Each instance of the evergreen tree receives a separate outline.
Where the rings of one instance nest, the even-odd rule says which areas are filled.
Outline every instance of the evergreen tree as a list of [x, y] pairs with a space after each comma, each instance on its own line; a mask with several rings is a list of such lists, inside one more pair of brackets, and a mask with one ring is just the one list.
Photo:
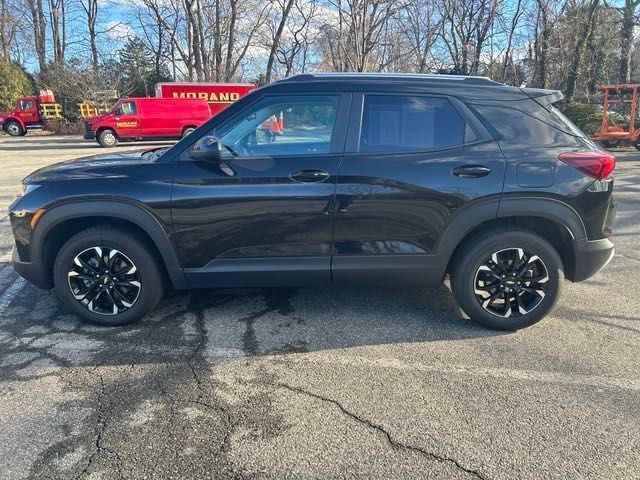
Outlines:
[[154, 85], [159, 82], [172, 80], [165, 65], [161, 65], [158, 73], [155, 65], [153, 52], [149, 49], [143, 40], [137, 37], [131, 37], [119, 52], [119, 65], [124, 85], [124, 89], [123, 93], [132, 96], [154, 96]]
[[28, 77], [25, 73], [22, 68], [5, 60], [4, 58], [0, 57], [0, 90], [0, 111], [8, 110], [15, 106], [15, 103], [18, 97], [31, 94], [33, 89]]

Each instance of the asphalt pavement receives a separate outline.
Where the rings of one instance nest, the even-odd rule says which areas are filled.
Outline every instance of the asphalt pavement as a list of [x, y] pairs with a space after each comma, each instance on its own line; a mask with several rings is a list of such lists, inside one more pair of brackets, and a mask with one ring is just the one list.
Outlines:
[[[617, 253], [607, 268], [582, 284], [567, 283], [556, 309], [537, 325], [515, 333], [498, 333], [481, 328], [463, 317], [446, 285], [438, 289], [219, 289], [170, 294], [146, 320], [127, 327], [103, 328], [84, 324], [64, 310], [53, 293], [41, 291], [21, 280], [8, 262], [12, 243], [6, 212], [0, 216], [0, 479], [518, 479], [640, 479], [640, 198], [640, 152], [617, 152], [616, 193], [619, 205], [616, 229]], [[0, 206], [4, 211], [18, 190], [20, 179], [34, 169], [64, 159], [105, 152], [95, 145], [68, 137], [0, 137]], [[118, 151], [145, 146], [125, 145], [112, 149]]]

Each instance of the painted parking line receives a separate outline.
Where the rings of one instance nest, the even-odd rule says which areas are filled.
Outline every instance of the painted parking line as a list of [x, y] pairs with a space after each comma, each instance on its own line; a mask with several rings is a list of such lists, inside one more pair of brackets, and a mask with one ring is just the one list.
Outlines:
[[18, 277], [15, 282], [10, 285], [0, 297], [0, 314], [3, 314], [10, 305], [15, 298], [26, 284], [26, 280], [20, 277]]

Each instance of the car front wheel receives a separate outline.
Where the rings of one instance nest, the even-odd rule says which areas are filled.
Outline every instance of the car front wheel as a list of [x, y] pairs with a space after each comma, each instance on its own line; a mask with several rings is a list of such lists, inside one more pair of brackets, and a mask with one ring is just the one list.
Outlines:
[[86, 320], [101, 325], [111, 326], [129, 324], [141, 318], [156, 306], [162, 296], [163, 290], [162, 276], [156, 259], [144, 242], [130, 232], [108, 227], [95, 227], [83, 231], [75, 235], [64, 244], [54, 262], [54, 282], [57, 294], [65, 306], [74, 313]]
[[6, 132], [7, 133], [11, 136], [22, 136], [24, 132], [23, 128], [21, 126], [18, 122], [14, 121], [11, 121], [7, 122], [4, 128]]
[[114, 131], [106, 129], [101, 131], [98, 135], [97, 140], [99, 144], [103, 147], [114, 147], [118, 144], [118, 139]]
[[451, 275], [452, 291], [460, 306], [471, 319], [490, 328], [500, 330], [516, 330], [532, 325], [542, 319], [554, 306], [560, 294], [563, 275], [562, 262], [554, 247], [544, 239], [531, 232], [519, 230], [503, 230], [482, 235], [467, 244], [467, 248], [455, 259]]

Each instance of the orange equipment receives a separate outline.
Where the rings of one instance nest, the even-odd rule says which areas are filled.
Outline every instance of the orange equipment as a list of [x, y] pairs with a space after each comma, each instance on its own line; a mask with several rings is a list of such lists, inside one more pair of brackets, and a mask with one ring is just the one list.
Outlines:
[[[640, 129], [636, 127], [635, 123], [638, 110], [638, 102], [640, 99], [640, 84], [608, 84], [597, 87], [602, 93], [603, 108], [602, 111], [602, 124], [598, 131], [592, 135], [592, 139], [601, 142], [606, 147], [629, 143], [633, 144], [640, 151]], [[629, 110], [629, 128], [627, 130], [617, 125], [609, 125], [607, 115], [610, 104], [624, 104], [622, 109], [625, 113]]]

